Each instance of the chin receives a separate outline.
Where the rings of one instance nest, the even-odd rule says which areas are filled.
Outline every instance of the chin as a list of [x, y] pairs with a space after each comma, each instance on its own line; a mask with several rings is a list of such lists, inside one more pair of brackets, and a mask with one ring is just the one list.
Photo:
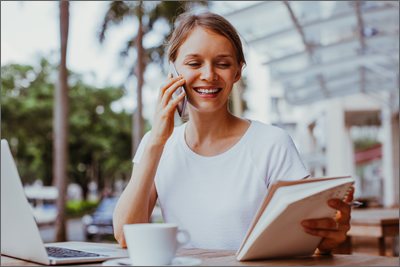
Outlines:
[[217, 103], [199, 103], [195, 105], [189, 104], [189, 110], [200, 113], [212, 113], [221, 111], [221, 109], [227, 110], [227, 109], [226, 105], [220, 105], [216, 106], [215, 104]]

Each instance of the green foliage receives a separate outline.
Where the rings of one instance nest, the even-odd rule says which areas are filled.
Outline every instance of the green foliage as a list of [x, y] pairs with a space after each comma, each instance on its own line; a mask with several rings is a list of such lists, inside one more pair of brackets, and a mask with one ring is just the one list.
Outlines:
[[175, 28], [174, 24], [178, 16], [185, 12], [190, 10], [198, 6], [210, 6], [212, 2], [206, 1], [160, 1], [154, 6], [149, 6], [146, 8], [146, 12], [149, 18], [149, 21], [147, 27], [149, 33], [153, 28], [154, 24], [159, 21], [164, 21], [170, 28], [168, 33], [164, 37], [163, 42], [159, 44], [154, 47], [148, 48], [146, 52], [147, 57], [147, 64], [154, 62], [163, 67], [164, 62], [165, 46], [166, 42], [170, 39]]
[[84, 201], [67, 201], [66, 203], [67, 217], [70, 218], [77, 218], [81, 217], [86, 214], [90, 214], [94, 212], [98, 206], [100, 202], [98, 201], [88, 201], [82, 200]]
[[366, 139], [362, 139], [353, 141], [354, 145], [354, 150], [356, 151], [363, 150], [368, 148], [373, 147], [380, 144], [380, 142], [379, 141], [375, 139], [365, 138]]
[[[131, 115], [124, 112], [116, 113], [110, 109], [111, 103], [121, 98], [124, 94], [123, 88], [116, 88], [108, 87], [100, 89], [84, 84], [78, 74], [70, 73], [69, 78], [69, 129], [68, 135], [69, 155], [68, 170], [69, 182], [74, 182], [80, 184], [85, 195], [88, 191], [87, 184], [91, 180], [99, 183], [99, 189], [106, 184], [111, 184], [115, 177], [129, 178], [132, 166], [131, 159]], [[57, 74], [55, 66], [51, 65], [46, 59], [42, 59], [40, 66], [36, 67], [12, 64], [1, 67], [1, 95], [2, 121], [1, 126], [2, 138], [9, 141], [23, 183], [31, 183], [37, 179], [42, 179], [45, 185], [52, 185], [53, 147], [53, 108], [54, 92]]]
[[117, 241], [114, 236], [113, 234], [107, 234], [109, 235], [105, 235], [103, 239], [104, 240], [109, 242], [116, 243]]
[[[164, 64], [165, 56], [165, 43], [171, 36], [175, 27], [174, 26], [175, 21], [179, 15], [198, 6], [211, 6], [212, 3], [208, 1], [112, 1], [105, 16], [98, 35], [100, 43], [104, 42], [107, 29], [112, 25], [117, 25], [122, 22], [124, 18], [133, 17], [143, 17], [142, 21], [144, 24], [144, 33], [145, 35], [153, 30], [155, 24], [162, 21], [169, 26], [169, 31], [164, 34], [162, 41], [154, 46], [145, 48], [145, 53], [146, 57], [142, 60], [146, 65], [152, 63], [158, 64], [161, 68]], [[126, 57], [131, 49], [135, 49], [135, 35], [127, 43], [125, 48], [120, 53], [121, 57]], [[162, 71], [166, 71], [163, 68]]]
[[50, 77], [51, 67], [46, 60], [42, 60], [39, 68], [35, 69], [31, 66], [9, 65], [1, 67], [1, 105], [2, 117], [1, 130], [3, 139], [7, 139], [10, 143], [12, 151], [17, 160], [17, 166], [21, 177], [24, 182], [30, 183], [39, 178], [43, 179], [45, 185], [51, 184], [52, 170], [52, 115], [54, 82], [52, 82]]
[[153, 223], [163, 223], [163, 219], [161, 218], [159, 219], [152, 222]]

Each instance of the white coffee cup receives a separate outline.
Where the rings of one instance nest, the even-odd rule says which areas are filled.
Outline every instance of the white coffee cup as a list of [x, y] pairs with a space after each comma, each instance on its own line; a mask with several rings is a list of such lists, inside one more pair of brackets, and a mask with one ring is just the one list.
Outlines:
[[[190, 236], [188, 232], [184, 230], [178, 230], [178, 226], [176, 224], [164, 223], [145, 223], [143, 224], [127, 224], [123, 226], [124, 233], [129, 255], [132, 265], [146, 266], [157, 265], [169, 265], [178, 249], [186, 244], [190, 241]], [[183, 241], [178, 241], [178, 235], [183, 236]]]

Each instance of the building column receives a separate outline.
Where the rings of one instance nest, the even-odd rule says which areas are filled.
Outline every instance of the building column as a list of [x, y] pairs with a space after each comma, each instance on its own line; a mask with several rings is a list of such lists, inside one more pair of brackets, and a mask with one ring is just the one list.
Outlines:
[[346, 133], [344, 107], [342, 99], [338, 98], [333, 98], [328, 103], [326, 120], [326, 131], [327, 135], [326, 142], [326, 166], [327, 176], [341, 176], [352, 175], [351, 170], [349, 166], [349, 161], [354, 162], [353, 155], [349, 155], [348, 142], [348, 138]]
[[242, 99], [241, 94], [239, 90], [241, 90], [239, 87], [238, 83], [235, 83], [233, 86], [231, 94], [232, 100], [232, 106], [233, 114], [239, 117], [243, 117], [243, 112]]
[[346, 155], [348, 155], [347, 165], [347, 169], [349, 173], [355, 181], [354, 185], [353, 186], [355, 189], [354, 195], [356, 199], [358, 197], [361, 195], [361, 179], [356, 174], [356, 168], [354, 154], [355, 156], [354, 148], [354, 144], [350, 133], [351, 125], [346, 125], [345, 128], [346, 144], [346, 148], [347, 150]]
[[[397, 112], [398, 113], [393, 116], [392, 117], [392, 153], [393, 157], [392, 161], [393, 163], [393, 167], [394, 199], [394, 206], [399, 207], [399, 159], [400, 161], [399, 154], [399, 113]], [[398, 246], [397, 248], [397, 254], [398, 252]]]
[[[382, 121], [383, 139], [382, 149], [383, 155], [382, 159], [383, 171], [383, 205], [386, 207], [399, 206], [399, 124], [398, 113], [394, 116], [389, 105], [384, 105], [382, 108], [382, 115], [381, 117]], [[389, 100], [389, 93], [388, 98]]]

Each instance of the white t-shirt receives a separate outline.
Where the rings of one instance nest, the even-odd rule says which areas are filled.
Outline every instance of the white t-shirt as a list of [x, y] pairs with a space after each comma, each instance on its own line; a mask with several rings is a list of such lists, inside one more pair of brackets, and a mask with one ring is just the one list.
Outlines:
[[[175, 128], [171, 136], [165, 145], [155, 177], [155, 183], [164, 223], [176, 223], [181, 228], [185, 229], [191, 234], [191, 241], [186, 247], [213, 249], [237, 250], [241, 244], [270, 183], [276, 180], [297, 180], [307, 177], [309, 173], [302, 162], [292, 140], [285, 130], [256, 121], [251, 121], [251, 125], [237, 144], [222, 154], [211, 157], [206, 157], [198, 155], [189, 148], [184, 138], [184, 133], [187, 123]], [[139, 162], [150, 134], [149, 131], [143, 138], [133, 160], [134, 164]]]

